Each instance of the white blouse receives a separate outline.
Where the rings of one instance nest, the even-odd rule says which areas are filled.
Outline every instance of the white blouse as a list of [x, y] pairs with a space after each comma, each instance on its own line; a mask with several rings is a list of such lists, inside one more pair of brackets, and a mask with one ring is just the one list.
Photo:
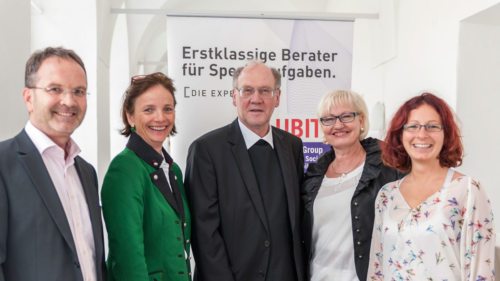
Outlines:
[[354, 258], [354, 248], [352, 232], [351, 212], [350, 207], [352, 198], [361, 176], [363, 170], [364, 164], [363, 164], [344, 176], [336, 178], [327, 178], [325, 175], [314, 202], [314, 218], [312, 236], [313, 250], [311, 264], [311, 281], [325, 281], [336, 280], [351, 281], [358, 280], [355, 267]]
[[477, 181], [467, 176], [463, 176], [452, 180], [454, 169], [449, 169], [447, 177], [442, 188], [412, 210], [400, 192], [399, 188], [404, 179], [386, 184], [380, 191], [375, 202], [375, 218], [370, 255], [370, 261], [367, 280], [423, 280], [446, 281], [459, 280], [478, 281], [483, 280], [494, 281], [495, 251], [495, 235], [492, 208], [484, 190]]

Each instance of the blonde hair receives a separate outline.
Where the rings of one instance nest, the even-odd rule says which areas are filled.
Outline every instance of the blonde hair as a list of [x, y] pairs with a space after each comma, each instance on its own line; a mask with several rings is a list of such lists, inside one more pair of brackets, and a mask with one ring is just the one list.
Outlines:
[[359, 113], [359, 115], [363, 117], [363, 122], [362, 127], [363, 129], [360, 133], [359, 139], [362, 140], [367, 136], [369, 129], [369, 121], [368, 110], [365, 102], [361, 95], [353, 91], [347, 90], [338, 90], [329, 93], [323, 96], [318, 106], [318, 112], [317, 110], [318, 117], [322, 117], [330, 114], [331, 109], [337, 106], [341, 106], [341, 105], [353, 107], [354, 110]]

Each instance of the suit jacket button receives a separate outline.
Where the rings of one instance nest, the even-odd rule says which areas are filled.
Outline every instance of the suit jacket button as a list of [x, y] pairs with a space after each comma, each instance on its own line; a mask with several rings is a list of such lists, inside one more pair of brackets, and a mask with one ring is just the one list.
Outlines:
[[267, 249], [270, 245], [270, 242], [267, 240], [264, 241], [264, 245]]
[[361, 259], [363, 258], [363, 255], [358, 255], [358, 258]]
[[158, 175], [155, 174], [153, 177], [155, 181], [156, 180], [158, 179]]

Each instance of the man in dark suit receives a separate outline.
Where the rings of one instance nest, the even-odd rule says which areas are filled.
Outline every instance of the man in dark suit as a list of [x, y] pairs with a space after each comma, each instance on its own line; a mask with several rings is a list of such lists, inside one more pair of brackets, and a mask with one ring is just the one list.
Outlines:
[[185, 184], [192, 213], [192, 246], [196, 264], [195, 281], [247, 281], [256, 280], [279, 281], [304, 281], [304, 262], [301, 249], [299, 188], [303, 175], [303, 151], [301, 139], [270, 125], [270, 119], [275, 107], [279, 106], [280, 96], [280, 75], [276, 69], [270, 68], [261, 62], [250, 62], [246, 66], [236, 70], [233, 79], [233, 104], [237, 107], [238, 118], [231, 124], [208, 133], [192, 143], [188, 153]]
[[25, 82], [23, 98], [29, 113], [29, 120], [24, 129], [15, 137], [0, 143], [0, 281], [12, 280], [35, 281], [43, 280], [52, 281], [100, 281], [105, 280], [103, 236], [96, 172], [91, 165], [77, 155], [80, 151], [77, 145], [71, 138], [71, 134], [81, 123], [86, 112], [87, 80], [84, 64], [78, 55], [71, 50], [50, 47], [33, 54], [26, 63]]

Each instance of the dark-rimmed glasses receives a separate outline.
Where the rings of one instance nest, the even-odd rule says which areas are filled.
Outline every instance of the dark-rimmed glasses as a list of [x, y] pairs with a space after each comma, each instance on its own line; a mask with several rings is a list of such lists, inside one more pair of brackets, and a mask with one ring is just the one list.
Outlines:
[[357, 112], [348, 112], [340, 115], [331, 115], [327, 117], [321, 117], [320, 120], [321, 124], [325, 126], [333, 126], [338, 118], [338, 120], [343, 123], [348, 123], [352, 122], [359, 113]]
[[62, 87], [56, 86], [42, 87], [38, 87], [32, 86], [34, 87], [26, 87], [30, 89], [35, 89], [42, 90], [49, 94], [49, 95], [56, 96], [61, 96], [66, 92], [70, 92], [73, 96], [78, 97], [84, 97], [91, 94], [87, 92], [86, 88], [82, 88], [66, 89]]
[[414, 133], [419, 132], [421, 128], [424, 128], [426, 132], [439, 132], [443, 130], [443, 125], [435, 123], [420, 124], [418, 123], [412, 123], [408, 124], [403, 125], [403, 129], [407, 132]]

